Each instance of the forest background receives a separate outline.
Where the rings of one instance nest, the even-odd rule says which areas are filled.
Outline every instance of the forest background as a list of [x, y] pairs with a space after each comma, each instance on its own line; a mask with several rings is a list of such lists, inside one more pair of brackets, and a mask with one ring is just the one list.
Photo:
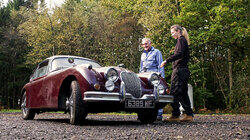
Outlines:
[[[190, 47], [191, 53], [191, 59], [189, 66], [191, 73], [191, 77], [189, 83], [193, 86], [195, 111], [204, 110], [209, 110], [218, 112], [237, 113], [249, 113], [249, 65], [248, 28], [248, 0], [66, 0], [64, 4], [51, 10], [47, 8], [44, 0], [14, 0], [5, 6], [0, 0], [0, 96], [0, 108], [19, 108], [18, 101], [22, 87], [27, 83], [33, 70], [39, 62], [48, 57], [61, 54], [81, 56], [93, 59], [99, 62], [104, 66], [116, 65], [123, 63], [129, 69], [138, 73], [140, 60], [139, 42], [142, 37], [150, 37], [154, 47], [160, 50], [165, 58], [173, 54], [173, 50], [175, 45], [175, 40], [171, 38], [169, 27], [174, 24], [179, 24], [187, 29], [190, 36], [191, 43]], [[167, 82], [170, 83], [170, 77], [172, 70], [170, 63], [165, 68], [165, 74], [167, 77]]]

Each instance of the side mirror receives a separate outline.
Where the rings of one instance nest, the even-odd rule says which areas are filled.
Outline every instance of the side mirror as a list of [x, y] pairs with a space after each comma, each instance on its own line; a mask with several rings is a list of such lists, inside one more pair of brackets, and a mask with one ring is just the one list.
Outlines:
[[123, 64], [119, 64], [118, 67], [126, 68], [124, 67], [126, 66], [122, 63]]
[[92, 65], [90, 64], [89, 63], [88, 69], [91, 70], [92, 69]]
[[69, 59], [68, 57], [68, 62], [70, 63], [74, 63], [74, 59], [70, 57]]
[[35, 74], [30, 75], [29, 83], [30, 82], [33, 80], [33, 75]]

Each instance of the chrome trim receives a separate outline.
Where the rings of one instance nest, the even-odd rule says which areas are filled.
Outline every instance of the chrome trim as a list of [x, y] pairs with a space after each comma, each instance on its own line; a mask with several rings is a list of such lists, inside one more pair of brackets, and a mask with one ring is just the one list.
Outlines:
[[125, 89], [125, 84], [122, 80], [121, 82], [120, 89], [120, 98], [122, 102], [125, 101], [126, 90]]
[[[113, 93], [109, 92], [90, 91], [88, 91], [84, 93], [84, 98], [83, 100], [87, 102], [100, 102], [105, 101], [116, 102], [120, 102], [122, 101], [121, 96], [121, 94], [117, 92]], [[172, 103], [173, 101], [173, 96], [169, 95], [159, 95], [158, 97], [158, 101], [156, 100], [157, 102], [164, 103]], [[129, 99], [155, 99], [155, 95], [153, 94], [148, 95], [148, 94], [143, 95], [141, 98], [134, 98], [130, 93], [126, 93], [124, 99], [122, 100]]]
[[[84, 93], [84, 99], [82, 100], [87, 101], [115, 101], [119, 102], [121, 101], [120, 97], [120, 93], [116, 92], [115, 93], [113, 92], [104, 92], [92, 91], [88, 91]], [[126, 97], [124, 98], [132, 98], [132, 95], [128, 93], [126, 93]]]
[[174, 97], [170, 95], [160, 95], [159, 98], [159, 102], [162, 103], [173, 103], [174, 101]]
[[[158, 86], [160, 83], [160, 77], [159, 73], [153, 72], [152, 74], [151, 72], [149, 79], [148, 77], [148, 81], [150, 81], [150, 84], [154, 85], [152, 86]], [[152, 83], [152, 79], [151, 79], [153, 75], [156, 75], [158, 78], [158, 83], [155, 85]]]
[[153, 92], [155, 100], [158, 101], [159, 99], [159, 90], [158, 86], [154, 86], [154, 88]]
[[106, 70], [104, 73], [104, 77], [107, 81], [108, 80], [107, 75], [108, 71], [112, 69], [116, 71], [117, 75], [117, 76], [116, 80], [112, 81], [115, 83], [119, 78], [119, 75], [117, 70], [113, 67], [111, 67], [107, 69]]

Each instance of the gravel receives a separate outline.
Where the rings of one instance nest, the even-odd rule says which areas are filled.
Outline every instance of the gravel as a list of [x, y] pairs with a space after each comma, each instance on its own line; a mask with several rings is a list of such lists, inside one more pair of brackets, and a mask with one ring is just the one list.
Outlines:
[[[45, 113], [37, 115], [34, 120], [23, 120], [21, 114], [22, 113], [0, 113], [0, 140], [11, 139], [49, 139], [69, 139], [73, 140], [84, 139], [152, 139], [195, 139], [199, 140], [202, 139], [206, 140], [211, 139], [250, 139], [250, 135], [249, 131], [250, 127], [250, 115], [196, 115], [194, 121], [190, 123], [176, 123], [156, 122], [152, 124], [140, 124], [136, 115], [88, 115], [86, 121], [78, 125], [73, 125], [69, 124], [68, 114], [56, 113]], [[164, 119], [168, 117], [168, 115], [164, 115]]]

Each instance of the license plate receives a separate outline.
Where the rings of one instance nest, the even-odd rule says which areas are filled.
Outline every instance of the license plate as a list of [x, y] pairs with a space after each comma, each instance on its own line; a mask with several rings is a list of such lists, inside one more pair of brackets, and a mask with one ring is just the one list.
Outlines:
[[153, 100], [142, 100], [136, 99], [138, 100], [134, 99], [127, 99], [125, 102], [125, 108], [154, 108], [155, 104]]

